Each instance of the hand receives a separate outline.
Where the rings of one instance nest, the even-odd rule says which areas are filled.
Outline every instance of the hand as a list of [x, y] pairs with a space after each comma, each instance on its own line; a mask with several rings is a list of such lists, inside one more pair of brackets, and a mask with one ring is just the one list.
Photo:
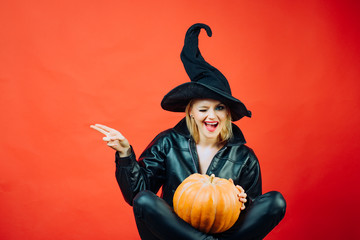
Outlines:
[[94, 124], [96, 125], [91, 125], [90, 127], [107, 136], [102, 138], [104, 139], [102, 140], [106, 141], [108, 146], [119, 152], [119, 156], [122, 157], [126, 157], [130, 155], [131, 151], [130, 145], [127, 139], [118, 131], [104, 125], [98, 124]]
[[[240, 202], [242, 203], [241, 210], [244, 210], [245, 208], [245, 204], [247, 201], [246, 196], [247, 198], [247, 195], [242, 187], [238, 185], [234, 186], [239, 190], [239, 194], [237, 194], [238, 197]], [[233, 180], [230, 177], [229, 181], [234, 184]]]

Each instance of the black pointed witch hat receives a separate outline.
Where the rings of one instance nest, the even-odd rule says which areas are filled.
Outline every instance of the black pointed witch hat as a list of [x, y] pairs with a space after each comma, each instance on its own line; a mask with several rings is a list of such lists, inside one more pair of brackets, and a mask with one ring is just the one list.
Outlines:
[[168, 94], [165, 95], [161, 103], [162, 108], [169, 111], [178, 112], [184, 112], [187, 105], [192, 99], [200, 99], [205, 98], [216, 99], [229, 107], [231, 113], [232, 121], [236, 121], [245, 116], [251, 117], [251, 113], [242, 102], [232, 96], [230, 86], [227, 80], [223, 74], [204, 60], [198, 47], [198, 37], [201, 29], [204, 28], [206, 31], [208, 36], [211, 37], [212, 33], [210, 27], [207, 25], [198, 23], [191, 26], [186, 33], [184, 45], [181, 54], [181, 59], [188, 75], [191, 81], [180, 85], [171, 90]]

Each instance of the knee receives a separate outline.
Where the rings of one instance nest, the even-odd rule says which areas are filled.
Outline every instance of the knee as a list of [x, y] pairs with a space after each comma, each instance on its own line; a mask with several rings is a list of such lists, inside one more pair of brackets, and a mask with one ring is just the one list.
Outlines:
[[283, 218], [285, 214], [286, 208], [286, 202], [283, 196], [280, 192], [274, 191], [267, 193], [268, 194], [270, 199], [271, 199], [269, 209], [271, 214], [278, 217]]
[[150, 191], [145, 190], [138, 193], [133, 200], [133, 208], [135, 209], [150, 208], [154, 205], [153, 202], [154, 197], [153, 196], [154, 194]]
[[164, 213], [171, 212], [172, 208], [166, 204], [166, 202], [151, 191], [146, 190], [138, 193], [135, 197], [133, 201], [133, 210], [135, 218], [138, 222], [140, 220], [145, 222], [148, 221], [153, 221], [153, 219]]
[[147, 190], [146, 190], [139, 192], [135, 197], [133, 201], [133, 211], [136, 219], [137, 218], [144, 219], [149, 217], [151, 218], [157, 211], [157, 206], [158, 196], [152, 192]]

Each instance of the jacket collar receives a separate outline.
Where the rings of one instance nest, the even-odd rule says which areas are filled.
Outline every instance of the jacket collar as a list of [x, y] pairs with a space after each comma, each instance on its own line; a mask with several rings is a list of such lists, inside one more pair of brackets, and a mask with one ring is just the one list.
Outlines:
[[[232, 146], [236, 145], [245, 144], [246, 142], [246, 141], [242, 132], [239, 127], [234, 124], [232, 124], [233, 133], [233, 137], [228, 141], [228, 146]], [[186, 124], [186, 120], [184, 117], [174, 128], [175, 131], [184, 136], [187, 138], [192, 138]]]

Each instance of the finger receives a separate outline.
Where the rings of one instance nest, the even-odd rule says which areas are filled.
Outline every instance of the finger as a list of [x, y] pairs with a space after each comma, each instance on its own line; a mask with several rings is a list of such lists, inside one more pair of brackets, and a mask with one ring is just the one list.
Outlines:
[[106, 141], [116, 141], [117, 140], [122, 141], [126, 139], [122, 136], [106, 136], [108, 137], [103, 137], [103, 140]]
[[101, 124], [95, 124], [96, 127], [97, 125], [97, 127], [102, 129], [108, 132], [111, 132], [112, 131], [114, 135], [116, 132], [116, 136], [113, 137], [117, 137], [112, 140], [124, 140], [125, 138], [120, 132], [114, 129]]
[[243, 193], [240, 193], [236, 195], [240, 198], [238, 199], [246, 199], [247, 198], [247, 194]]
[[107, 145], [111, 147], [117, 146], [117, 144], [115, 143], [108, 142]]
[[110, 133], [100, 128], [95, 125], [96, 126], [92, 125], [90, 127], [100, 132], [101, 133], [105, 134], [103, 135], [107, 135]]
[[238, 195], [242, 197], [247, 197], [247, 194], [244, 192], [240, 192]]
[[246, 209], [245, 208], [245, 204], [242, 204], [241, 209], [242, 210]]
[[119, 134], [115, 135], [117, 136], [110, 136], [109, 139], [112, 140], [120, 140], [121, 141], [125, 139], [125, 137], [123, 135]]
[[246, 199], [247, 197], [247, 195], [245, 194], [238, 194], [238, 197], [241, 198]]
[[237, 185], [236, 186], [239, 190], [241, 192], [245, 192], [243, 188], [241, 186]]
[[107, 132], [114, 130], [112, 131], [116, 131], [116, 130], [107, 126], [100, 124], [95, 124], [95, 126], [96, 126], [107, 131], [109, 131]]

